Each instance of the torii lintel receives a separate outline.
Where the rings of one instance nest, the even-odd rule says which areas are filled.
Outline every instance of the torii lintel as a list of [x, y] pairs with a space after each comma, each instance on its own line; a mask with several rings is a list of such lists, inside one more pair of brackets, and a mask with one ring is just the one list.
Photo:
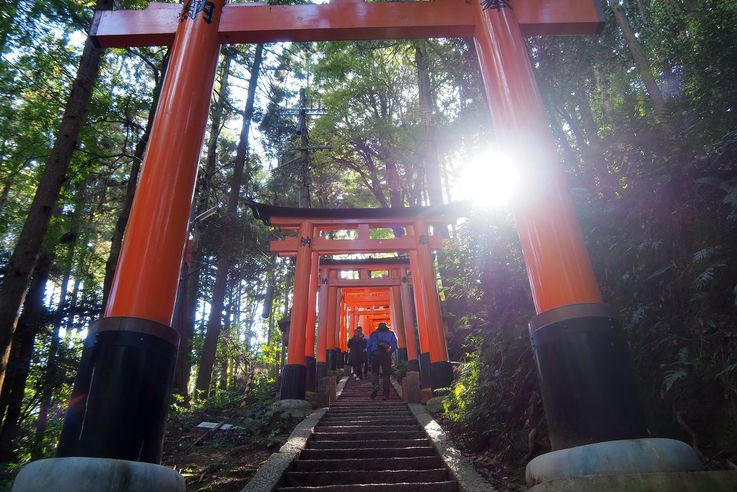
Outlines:
[[[327, 4], [285, 5], [268, 5], [261, 3], [232, 4], [224, 7], [218, 30], [221, 43], [258, 43], [288, 41], [337, 41], [426, 38], [473, 37], [476, 29], [471, 2], [463, 0], [440, 0], [405, 2], [386, 2], [368, 3], [361, 0], [340, 0]], [[91, 38], [101, 47], [127, 47], [171, 44], [180, 18], [182, 5], [152, 2], [145, 10], [97, 11], [90, 33]], [[524, 35], [558, 35], [595, 34], [602, 24], [598, 3], [591, 0], [516, 0], [513, 6]]]

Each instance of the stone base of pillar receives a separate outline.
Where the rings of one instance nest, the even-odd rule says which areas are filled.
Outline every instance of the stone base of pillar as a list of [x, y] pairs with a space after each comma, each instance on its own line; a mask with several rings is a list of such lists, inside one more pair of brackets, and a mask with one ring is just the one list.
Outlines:
[[623, 474], [588, 476], [555, 480], [547, 482], [531, 487], [527, 492], [619, 492], [623, 491], [632, 492], [656, 492], [687, 491], [732, 492], [737, 489], [737, 471], [703, 471], [701, 472], [684, 472], [633, 474]]
[[526, 480], [529, 486], [553, 480], [566, 479], [587, 475], [632, 474], [659, 472], [684, 472], [701, 470], [702, 466], [692, 447], [680, 441], [669, 439], [648, 438], [644, 439], [623, 440], [603, 442], [554, 451], [536, 457], [526, 466]]
[[317, 362], [316, 365], [316, 383], [321, 378], [327, 376], [328, 370], [327, 363], [323, 362]]
[[165, 420], [168, 410], [170, 383], [177, 352], [178, 335], [169, 327], [150, 320], [122, 317], [110, 317], [94, 322], [87, 337], [57, 450], [57, 457], [80, 457], [107, 458], [155, 463], [160, 461]]
[[285, 400], [291, 399], [298, 400], [304, 400], [306, 390], [305, 385], [307, 368], [303, 365], [299, 364], [288, 364], [284, 366], [282, 375], [280, 399]]
[[421, 403], [420, 377], [419, 372], [413, 371], [408, 371], [402, 381], [402, 394], [404, 402], [413, 403]]
[[420, 383], [422, 388], [431, 387], [431, 370], [430, 353], [421, 353], [418, 358], [420, 375]]
[[149, 463], [104, 458], [66, 457], [41, 460], [29, 463], [21, 469], [14, 482], [11, 492], [34, 492], [43, 491], [66, 492], [94, 492], [105, 490], [147, 492], [186, 492], [186, 480], [171, 468]]
[[431, 383], [433, 389], [447, 388], [451, 386], [453, 379], [453, 374], [452, 365], [447, 361], [431, 362]]
[[416, 360], [408, 360], [407, 363], [407, 372], [414, 371], [419, 373], [420, 369], [418, 360], [414, 359]]
[[526, 479], [531, 491], [540, 492], [569, 492], [586, 491], [611, 492], [624, 490], [631, 491], [657, 491], [688, 490], [731, 491], [737, 489], [737, 472], [703, 472], [702, 466], [693, 449], [683, 442], [670, 439], [647, 438], [602, 442], [555, 451], [537, 457], [528, 464], [526, 471]]
[[399, 361], [408, 361], [408, 357], [407, 350], [406, 348], [398, 348], [397, 353], [398, 362]]
[[345, 353], [343, 352], [339, 349], [335, 349], [336, 369], [342, 369], [345, 365]]
[[336, 370], [337, 368], [337, 364], [336, 349], [327, 349], [326, 352], [326, 357], [327, 369], [330, 370]]
[[530, 322], [530, 334], [539, 373], [540, 385], [552, 448], [558, 450], [593, 443], [650, 437], [637, 389], [631, 357], [623, 333], [612, 309], [604, 304], [593, 303], [564, 306], [537, 315]]
[[305, 356], [305, 365], [306, 369], [305, 386], [306, 391], [312, 392], [316, 392], [316, 361], [315, 357], [309, 356]]
[[318, 385], [317, 404], [318, 408], [327, 407], [335, 400], [336, 396], [337, 378], [334, 376], [326, 376], [318, 379]]

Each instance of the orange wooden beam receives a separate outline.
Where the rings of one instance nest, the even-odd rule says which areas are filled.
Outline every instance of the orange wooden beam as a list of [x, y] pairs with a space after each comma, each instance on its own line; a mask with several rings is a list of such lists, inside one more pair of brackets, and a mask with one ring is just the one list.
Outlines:
[[[438, 0], [414, 2], [369, 2], [344, 0], [327, 4], [287, 5], [242, 4], [225, 6], [218, 30], [221, 43], [259, 43], [283, 41], [343, 41], [348, 40], [471, 37], [475, 35], [475, 27], [472, 3], [464, 0]], [[90, 34], [94, 41], [104, 47], [121, 47], [171, 44], [179, 19], [181, 5], [152, 3], [144, 10], [103, 11], [96, 14]], [[524, 35], [556, 34], [563, 35], [597, 33], [602, 24], [597, 2], [590, 0], [511, 0]]]
[[[321, 255], [331, 255], [361, 253], [375, 253], [384, 252], [388, 253], [399, 252], [408, 252], [416, 249], [419, 241], [413, 236], [405, 236], [400, 238], [380, 239], [331, 240], [320, 237], [313, 238], [312, 250]], [[270, 241], [270, 251], [281, 256], [295, 256], [299, 245], [298, 237], [286, 237], [285, 239]], [[443, 245], [443, 237], [432, 235], [428, 237], [430, 249], [441, 249]]]
[[331, 286], [346, 288], [361, 287], [386, 287], [399, 286], [401, 282], [399, 279], [385, 278], [374, 278], [372, 279], [337, 279], [329, 282], [330, 287]]

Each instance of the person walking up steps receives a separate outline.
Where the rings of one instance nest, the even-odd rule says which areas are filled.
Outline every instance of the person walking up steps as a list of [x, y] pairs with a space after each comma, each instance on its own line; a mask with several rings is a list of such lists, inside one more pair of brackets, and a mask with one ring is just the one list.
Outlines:
[[397, 338], [393, 331], [389, 328], [387, 324], [382, 322], [378, 326], [376, 330], [371, 334], [367, 348], [372, 368], [372, 378], [373, 390], [371, 394], [371, 399], [375, 398], [379, 391], [379, 371], [382, 370], [383, 390], [384, 400], [389, 399], [390, 390], [391, 386], [390, 381], [390, 377], [392, 365], [392, 355], [397, 349]]
[[361, 326], [357, 326], [355, 330], [354, 335], [348, 342], [348, 348], [350, 349], [349, 358], [351, 365], [353, 368], [353, 375], [354, 379], [363, 379], [363, 372], [362, 372], [364, 361], [366, 354], [365, 352], [367, 343], [363, 335]]

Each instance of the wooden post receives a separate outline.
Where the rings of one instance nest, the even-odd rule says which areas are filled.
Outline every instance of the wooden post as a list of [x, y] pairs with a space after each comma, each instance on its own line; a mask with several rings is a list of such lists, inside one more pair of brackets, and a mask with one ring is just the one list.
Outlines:
[[603, 304], [558, 160], [555, 146], [549, 131], [526, 46], [514, 11], [500, 2], [498, 9], [485, 10], [475, 1], [476, 28], [474, 39], [490, 109], [501, 147], [521, 168], [523, 188], [515, 205], [516, 221], [537, 314], [529, 324], [535, 353], [552, 446], [558, 449], [602, 441], [647, 437], [648, 433], [636, 386], [628, 349], [618, 322], [612, 310]]
[[[335, 341], [336, 333], [336, 323], [337, 319], [336, 315], [338, 308], [338, 292], [336, 287], [328, 287], [327, 325], [326, 336], [327, 334], [327, 366], [328, 370], [335, 370], [337, 366], [336, 345]], [[335, 279], [337, 275], [335, 271], [331, 270], [328, 275], [329, 280]]]
[[321, 377], [327, 376], [327, 364], [328, 334], [327, 330], [328, 324], [328, 310], [329, 294], [327, 272], [321, 268], [319, 278], [319, 302], [318, 325], [318, 338], [316, 370], [318, 383]]
[[418, 353], [417, 349], [414, 325], [413, 307], [409, 282], [405, 271], [402, 277], [402, 283], [400, 287], [401, 307], [403, 314], [403, 327], [407, 349], [408, 365], [408, 371], [419, 371]]
[[423, 293], [425, 289], [424, 281], [419, 268], [416, 250], [409, 253], [410, 261], [410, 267], [414, 298], [416, 309], [420, 350], [418, 357], [421, 385], [423, 387], [431, 387], [430, 370], [431, 365], [430, 352], [430, 338], [427, 320], [427, 309]]
[[431, 381], [433, 389], [449, 387], [452, 381], [452, 368], [448, 359], [447, 345], [441, 307], [437, 289], [432, 254], [429, 245], [429, 233], [426, 224], [421, 221], [416, 221], [415, 232], [418, 236], [417, 257], [417, 264], [419, 272], [423, 279], [423, 299], [425, 304], [428, 334], [430, 341]]
[[305, 221], [299, 228], [299, 247], [297, 252], [293, 302], [290, 324], [287, 363], [284, 368], [281, 390], [281, 399], [304, 399], [305, 395], [306, 372], [305, 359], [305, 329], [307, 321], [312, 255], [313, 223]]
[[316, 327], [315, 325], [317, 317], [316, 304], [319, 285], [319, 255], [312, 253], [311, 258], [311, 268], [309, 284], [308, 306], [305, 337], [305, 353], [306, 381], [305, 386], [307, 391], [316, 392], [316, 366], [315, 347]]
[[[398, 360], [403, 361], [408, 361], [408, 357], [407, 346], [404, 329], [403, 314], [401, 304], [400, 286], [392, 286], [390, 292], [390, 313], [392, 329], [394, 330], [397, 336], [398, 344]], [[400, 274], [395, 268], [391, 273], [392, 277], [397, 278]]]
[[205, 129], [220, 45], [218, 25], [225, 0], [214, 0], [208, 12], [195, 12], [184, 7], [176, 32], [144, 163], [104, 316], [90, 328], [62, 431], [57, 453], [58, 457], [75, 456], [102, 457], [159, 463], [164, 425], [168, 407], [170, 381], [178, 344], [178, 335], [171, 327], [179, 275], [184, 251], [201, 147]]

